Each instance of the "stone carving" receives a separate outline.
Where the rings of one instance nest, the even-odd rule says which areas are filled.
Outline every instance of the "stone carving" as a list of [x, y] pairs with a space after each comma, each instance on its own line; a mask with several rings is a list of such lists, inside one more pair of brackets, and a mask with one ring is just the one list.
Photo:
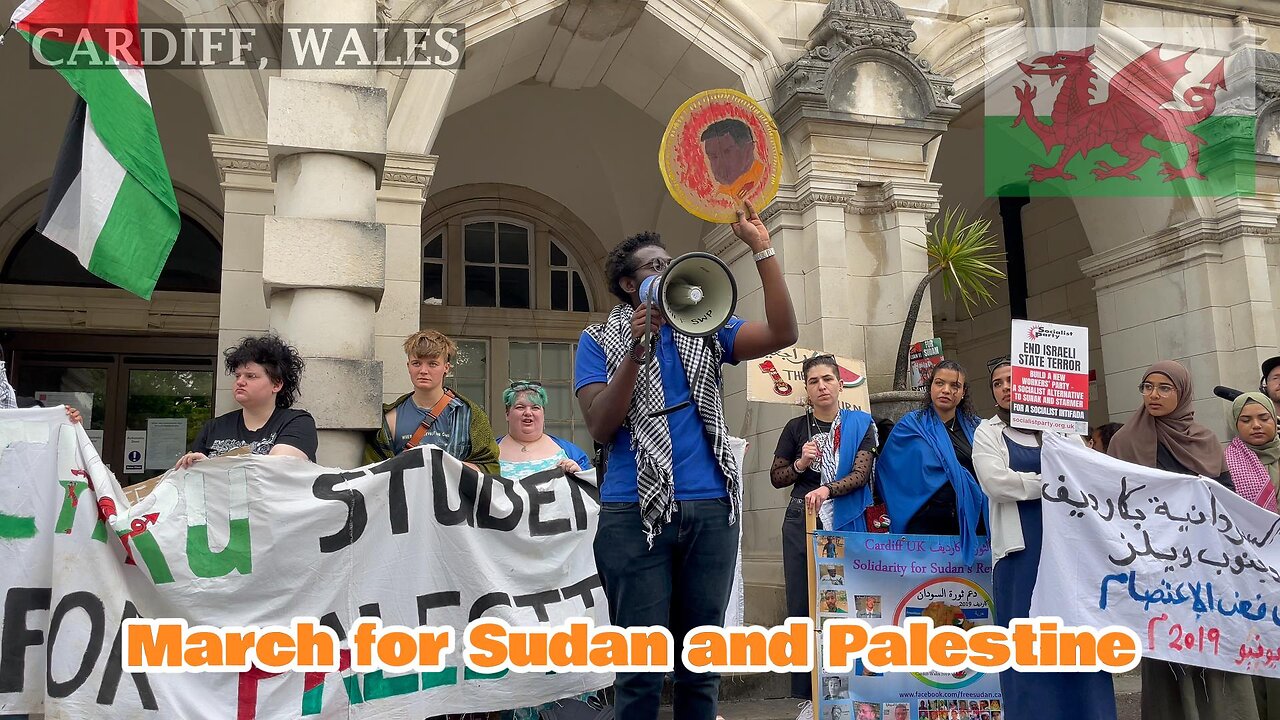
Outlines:
[[869, 197], [864, 194], [852, 194], [809, 192], [794, 200], [776, 200], [760, 213], [762, 220], [767, 221], [781, 212], [802, 213], [815, 205], [843, 205], [847, 213], [859, 215], [878, 215], [903, 210], [922, 211], [930, 215], [936, 214], [939, 208], [939, 203], [934, 201], [885, 198], [880, 191]]
[[[806, 54], [786, 67], [774, 90], [776, 108], [799, 96], [805, 103], [820, 103], [833, 110], [869, 114], [895, 113], [918, 119], [947, 119], [960, 109], [952, 102], [954, 82], [933, 72], [928, 62], [910, 51], [910, 46], [917, 38], [911, 22], [892, 0], [830, 0], [822, 17], [811, 33]], [[927, 107], [922, 108], [911, 102], [886, 102], [875, 108], [859, 108], [852, 88], [858, 81], [877, 82], [885, 73], [857, 71], [860, 62], [871, 62], [894, 67], [908, 87], [891, 88], [880, 92], [918, 97]]]

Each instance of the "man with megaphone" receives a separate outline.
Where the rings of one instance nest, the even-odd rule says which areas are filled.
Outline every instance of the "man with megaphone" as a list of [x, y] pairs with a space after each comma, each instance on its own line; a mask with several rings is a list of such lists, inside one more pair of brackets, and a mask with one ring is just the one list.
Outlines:
[[[766, 228], [754, 209], [745, 201], [730, 228], [752, 251], [762, 283], [766, 321], [746, 322], [733, 316], [737, 288], [726, 266], [712, 255], [694, 252], [673, 260], [655, 232], [629, 237], [611, 251], [605, 265], [611, 292], [621, 301], [605, 321], [582, 332], [575, 362], [575, 389], [591, 436], [609, 452], [600, 491], [602, 506], [595, 546], [596, 562], [615, 626], [664, 626], [678, 643], [690, 629], [703, 625], [723, 625], [734, 573], [737, 548], [741, 470], [731, 452], [720, 391], [720, 365], [761, 357], [797, 342], [797, 326], [792, 304]], [[684, 669], [676, 654], [673, 712], [680, 720], [714, 720], [720, 676]], [[656, 720], [663, 673], [619, 673], [615, 680], [615, 711], [619, 720]]]

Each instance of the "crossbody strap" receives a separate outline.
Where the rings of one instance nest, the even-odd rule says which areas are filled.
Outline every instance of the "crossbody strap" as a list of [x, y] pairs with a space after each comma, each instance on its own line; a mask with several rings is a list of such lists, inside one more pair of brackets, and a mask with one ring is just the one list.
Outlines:
[[449, 389], [445, 389], [443, 395], [428, 411], [427, 415], [421, 422], [405, 446], [405, 451], [417, 447], [430, 428], [456, 396]]

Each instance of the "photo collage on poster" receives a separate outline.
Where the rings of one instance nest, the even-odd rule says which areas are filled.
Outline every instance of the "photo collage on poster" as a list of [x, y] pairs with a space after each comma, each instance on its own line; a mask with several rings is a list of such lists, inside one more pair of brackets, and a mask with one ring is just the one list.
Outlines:
[[[931, 617], [937, 627], [944, 624], [967, 628], [994, 623], [991, 593], [990, 548], [984, 547], [972, 567], [959, 566], [957, 538], [934, 536], [911, 536], [910, 544], [896, 535], [861, 533], [819, 533], [814, 534], [815, 592], [818, 626], [829, 620], [857, 618], [872, 626], [901, 624], [908, 617]], [[851, 673], [819, 673], [814, 720], [1004, 720], [997, 677], [962, 670], [954, 673], [874, 673], [858, 659]]]

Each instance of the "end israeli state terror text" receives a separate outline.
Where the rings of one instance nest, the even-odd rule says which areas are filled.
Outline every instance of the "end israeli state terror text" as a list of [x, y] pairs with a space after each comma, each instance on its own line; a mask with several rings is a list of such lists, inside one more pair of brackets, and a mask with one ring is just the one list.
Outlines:
[[1035, 343], [1024, 343], [1023, 353], [1017, 355], [1017, 365], [1024, 367], [1038, 368], [1075, 373], [1083, 372], [1082, 364], [1078, 358], [1076, 348], [1053, 345], [1042, 345]]

